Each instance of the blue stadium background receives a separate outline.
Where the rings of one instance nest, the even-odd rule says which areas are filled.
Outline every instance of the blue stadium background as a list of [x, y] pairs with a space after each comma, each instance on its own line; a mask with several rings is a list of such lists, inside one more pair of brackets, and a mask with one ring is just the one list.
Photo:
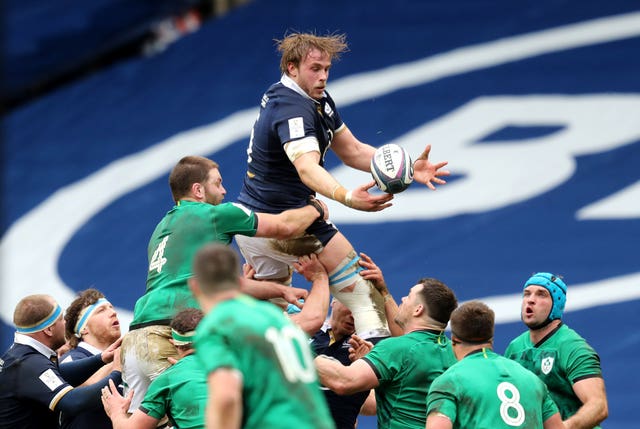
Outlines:
[[[236, 197], [243, 174], [248, 133], [261, 93], [280, 76], [273, 41], [289, 30], [347, 33], [351, 50], [332, 68], [329, 89], [340, 104], [343, 118], [359, 138], [377, 146], [393, 140], [408, 145], [415, 156], [426, 142], [434, 144], [433, 159], [448, 159], [453, 176], [448, 185], [433, 193], [413, 188], [396, 198], [396, 206], [380, 214], [351, 213], [331, 204], [335, 221], [358, 249], [368, 252], [381, 267], [398, 300], [420, 276], [438, 277], [454, 288], [460, 299], [486, 298], [497, 311], [496, 350], [502, 352], [511, 338], [524, 329], [517, 318], [517, 296], [525, 279], [535, 270], [561, 273], [569, 285], [569, 307], [564, 320], [585, 336], [601, 355], [611, 412], [603, 428], [620, 429], [637, 426], [633, 408], [640, 400], [634, 372], [640, 345], [637, 317], [640, 282], [640, 80], [640, 7], [637, 1], [588, 2], [573, 0], [446, 2], [372, 0], [367, 2], [255, 1], [209, 22], [156, 56], [131, 58], [69, 83], [8, 112], [3, 119], [1, 348], [6, 349], [12, 341], [11, 312], [19, 297], [33, 292], [50, 292], [67, 304], [75, 291], [94, 286], [102, 290], [126, 314], [144, 290], [147, 239], [156, 223], [172, 204], [166, 183], [168, 171], [181, 154], [202, 153], [221, 163], [229, 201]], [[101, 1], [85, 3], [6, 2], [5, 89], [18, 90], [29, 81], [54, 72], [134, 31], [142, 20], [164, 15], [178, 2], [139, 2], [135, 9], [129, 2]], [[368, 180], [366, 175], [346, 174], [332, 156], [327, 165], [344, 181], [354, 186]], [[575, 141], [562, 138], [584, 115], [589, 119]], [[375, 427], [374, 418], [363, 418], [360, 427]]]

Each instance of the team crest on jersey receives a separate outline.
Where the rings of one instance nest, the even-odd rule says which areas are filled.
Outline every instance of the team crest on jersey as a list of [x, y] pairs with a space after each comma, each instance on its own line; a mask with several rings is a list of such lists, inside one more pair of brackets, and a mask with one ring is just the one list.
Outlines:
[[551, 370], [552, 370], [554, 362], [554, 358], [552, 357], [547, 357], [541, 360], [541, 370], [544, 375], [548, 375]]
[[327, 116], [332, 117], [334, 112], [333, 111], [330, 106], [329, 103], [325, 103], [324, 107], [324, 111]]

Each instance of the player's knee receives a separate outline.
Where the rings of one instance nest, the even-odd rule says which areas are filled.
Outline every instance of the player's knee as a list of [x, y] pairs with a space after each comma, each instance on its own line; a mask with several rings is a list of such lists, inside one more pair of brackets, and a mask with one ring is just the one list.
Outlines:
[[[359, 272], [362, 271], [362, 267], [358, 264], [359, 258], [353, 250], [338, 264], [336, 268], [329, 273], [329, 286], [335, 291], [354, 292], [358, 279], [361, 279]], [[344, 289], [349, 287], [351, 289]]]

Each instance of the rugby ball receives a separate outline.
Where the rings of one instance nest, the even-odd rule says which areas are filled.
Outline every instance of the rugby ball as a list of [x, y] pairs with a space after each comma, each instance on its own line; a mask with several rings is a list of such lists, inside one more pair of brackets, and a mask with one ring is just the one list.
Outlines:
[[413, 164], [408, 152], [397, 144], [386, 144], [377, 148], [371, 161], [370, 168], [373, 178], [380, 190], [384, 192], [394, 194], [402, 192], [409, 187], [413, 180]]

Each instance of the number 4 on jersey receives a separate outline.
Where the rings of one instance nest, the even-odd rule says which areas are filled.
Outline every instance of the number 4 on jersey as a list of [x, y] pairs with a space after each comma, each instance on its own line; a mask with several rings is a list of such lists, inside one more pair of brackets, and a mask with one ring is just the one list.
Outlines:
[[162, 266], [168, 261], [164, 256], [164, 251], [169, 237], [167, 234], [163, 239], [158, 245], [151, 259], [149, 266], [149, 271], [156, 270], [159, 274], [162, 270]]

